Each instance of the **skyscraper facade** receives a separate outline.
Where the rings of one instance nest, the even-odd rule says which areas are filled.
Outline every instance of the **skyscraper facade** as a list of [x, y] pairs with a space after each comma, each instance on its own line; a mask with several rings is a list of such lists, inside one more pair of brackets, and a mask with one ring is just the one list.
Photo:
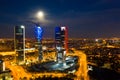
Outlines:
[[38, 60], [41, 61], [42, 61], [43, 57], [42, 45], [42, 41], [43, 31], [42, 27], [38, 26], [36, 26], [35, 29], [35, 35], [37, 42], [38, 55]]
[[56, 27], [55, 30], [55, 41], [56, 53], [57, 61], [60, 62], [64, 62], [65, 58], [65, 56], [68, 50], [68, 45], [67, 47], [68, 43], [68, 31], [67, 27]]
[[15, 26], [14, 31], [14, 46], [15, 44], [14, 48], [15, 46], [16, 58], [16, 63], [19, 64], [19, 65], [24, 63], [25, 61], [25, 27], [23, 26]]

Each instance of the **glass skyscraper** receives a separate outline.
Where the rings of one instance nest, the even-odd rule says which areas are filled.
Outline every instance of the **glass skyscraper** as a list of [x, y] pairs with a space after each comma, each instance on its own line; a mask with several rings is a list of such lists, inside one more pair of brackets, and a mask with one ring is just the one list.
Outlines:
[[16, 63], [19, 64], [19, 65], [24, 63], [25, 61], [25, 27], [23, 26], [15, 26], [14, 31], [14, 46], [15, 44], [14, 48], [15, 46], [16, 56]]

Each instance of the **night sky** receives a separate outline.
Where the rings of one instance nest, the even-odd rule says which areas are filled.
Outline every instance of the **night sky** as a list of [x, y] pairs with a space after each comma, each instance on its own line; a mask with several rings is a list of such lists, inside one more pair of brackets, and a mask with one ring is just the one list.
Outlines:
[[[42, 27], [43, 27], [44, 31], [44, 38], [54, 38], [54, 28], [57, 26], [67, 26], [69, 30], [69, 37], [72, 38], [103, 38], [108, 37], [106, 38], [113, 37], [120, 37], [120, 0], [0, 0], [0, 38], [13, 38], [14, 36], [13, 31], [14, 33], [14, 26], [19, 25], [25, 25], [26, 27], [26, 37], [30, 38], [34, 37], [34, 24], [33, 24], [29, 21], [38, 22], [39, 22]], [[37, 19], [33, 16], [39, 11], [43, 11], [45, 14], [45, 19], [42, 23], [42, 21], [37, 21]]]

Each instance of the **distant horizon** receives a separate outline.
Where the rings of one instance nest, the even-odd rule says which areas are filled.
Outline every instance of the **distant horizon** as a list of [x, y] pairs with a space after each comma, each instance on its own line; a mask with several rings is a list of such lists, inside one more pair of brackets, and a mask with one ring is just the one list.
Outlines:
[[[75, 37], [68, 37], [68, 39], [118, 39], [116, 38], [120, 39], [120, 37], [112, 37], [100, 38], [83, 38], [79, 37], [81, 38]], [[0, 39], [14, 39], [14, 37], [0, 37]], [[37, 39], [34, 37], [25, 37], [25, 39]], [[56, 39], [54, 38], [49, 38], [51, 37], [48, 38], [46, 37], [41, 40], [48, 39]]]

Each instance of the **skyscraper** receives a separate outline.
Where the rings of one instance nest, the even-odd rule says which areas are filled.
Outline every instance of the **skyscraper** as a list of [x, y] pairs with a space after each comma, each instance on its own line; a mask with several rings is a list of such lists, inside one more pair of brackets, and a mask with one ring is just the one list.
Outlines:
[[16, 63], [19, 64], [19, 65], [24, 63], [25, 61], [25, 27], [23, 26], [15, 26], [14, 31], [14, 46], [15, 44], [14, 48], [15, 46], [16, 56]]
[[67, 47], [68, 43], [68, 31], [67, 27], [56, 27], [55, 30], [55, 46], [56, 44], [55, 48], [56, 46], [56, 51], [57, 61], [60, 62], [64, 62], [65, 58], [65, 56], [68, 50], [68, 45]]
[[43, 58], [43, 54], [41, 53], [43, 53], [42, 48], [42, 41], [43, 31], [42, 27], [41, 27], [37, 25], [36, 24], [35, 31], [35, 36], [37, 40], [37, 44], [38, 54], [38, 59], [40, 62]]

